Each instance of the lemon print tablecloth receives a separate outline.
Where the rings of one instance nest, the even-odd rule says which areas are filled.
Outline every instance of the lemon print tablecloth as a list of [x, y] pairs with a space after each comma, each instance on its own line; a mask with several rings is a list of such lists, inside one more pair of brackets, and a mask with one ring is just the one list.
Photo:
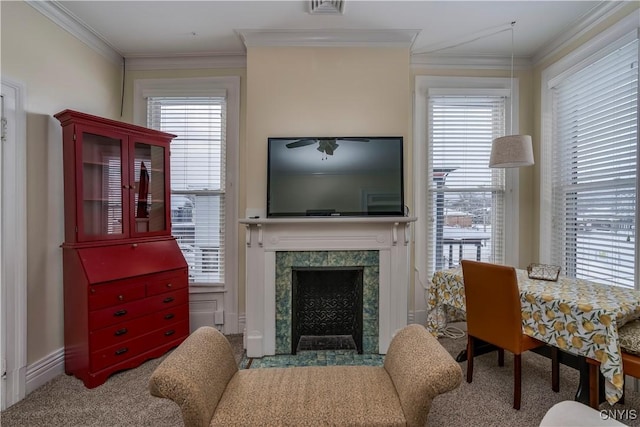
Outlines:
[[[595, 359], [601, 363], [600, 369], [605, 379], [605, 392], [607, 401], [613, 404], [622, 396], [624, 379], [617, 328], [630, 320], [640, 317], [640, 292], [631, 289], [561, 276], [557, 282], [530, 279], [525, 270], [516, 270], [522, 306], [522, 320], [524, 333], [570, 353]], [[427, 327], [433, 334], [438, 335], [443, 331], [447, 320], [446, 307], [452, 307], [463, 313], [465, 308], [464, 286], [461, 267], [438, 271], [433, 276], [427, 297], [428, 305]]]

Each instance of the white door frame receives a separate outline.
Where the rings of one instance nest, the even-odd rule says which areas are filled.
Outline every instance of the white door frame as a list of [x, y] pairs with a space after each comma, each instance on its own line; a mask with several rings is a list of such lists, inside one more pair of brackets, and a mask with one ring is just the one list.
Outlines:
[[26, 137], [25, 88], [23, 84], [6, 79], [3, 75], [2, 80], [3, 122], [0, 162], [0, 184], [1, 188], [0, 213], [1, 234], [0, 241], [0, 288], [1, 292], [0, 311], [1, 332], [0, 353], [3, 368], [0, 391], [0, 405], [3, 410], [24, 398], [26, 389], [26, 367], [27, 363], [26, 350], [27, 337], [26, 246], [26, 181], [27, 177], [26, 146]]

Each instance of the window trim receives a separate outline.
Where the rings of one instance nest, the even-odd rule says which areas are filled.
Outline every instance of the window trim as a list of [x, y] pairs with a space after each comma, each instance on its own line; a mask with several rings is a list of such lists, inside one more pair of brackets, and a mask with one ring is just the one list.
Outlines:
[[[623, 45], [630, 41], [640, 37], [640, 28], [636, 14], [632, 13], [590, 40], [569, 54], [552, 64], [542, 71], [541, 80], [541, 123], [540, 133], [541, 137], [540, 150], [540, 205], [539, 226], [540, 233], [539, 256], [539, 262], [553, 264], [551, 257], [553, 212], [552, 207], [552, 156], [554, 147], [553, 134], [553, 101], [552, 88], [557, 81], [568, 74], [585, 67], [616, 50]], [[635, 278], [640, 274], [640, 262], [635, 265]], [[636, 196], [636, 212], [640, 207], [640, 200]], [[640, 281], [636, 278], [635, 289], [640, 289]], [[636, 255], [640, 249], [640, 243], [636, 240]], [[640, 186], [638, 181], [636, 193]]]
[[[518, 78], [513, 79], [497, 77], [462, 77], [428, 76], [415, 76], [414, 105], [414, 113], [413, 164], [414, 186], [413, 191], [416, 221], [415, 226], [415, 270], [414, 274], [415, 313], [424, 312], [426, 322], [426, 306], [424, 294], [425, 290], [429, 288], [431, 283], [426, 256], [428, 243], [426, 222], [428, 218], [426, 207], [427, 192], [423, 183], [427, 182], [426, 169], [428, 152], [427, 147], [428, 131], [426, 121], [428, 110], [428, 90], [456, 88], [468, 89], [472, 92], [482, 89], [513, 89], [512, 97], [513, 111], [512, 133], [518, 133], [519, 99]], [[504, 243], [505, 264], [518, 266], [520, 261], [519, 246], [519, 168], [507, 168], [505, 172], [505, 205], [504, 220], [505, 236], [511, 236]]]
[[189, 286], [190, 293], [225, 292], [225, 333], [238, 333], [238, 259], [237, 255], [238, 241], [237, 223], [238, 219], [237, 210], [239, 174], [240, 99], [240, 76], [234, 76], [216, 77], [177, 78], [159, 79], [134, 79], [133, 119], [134, 123], [146, 127], [146, 96], [156, 96], [219, 95], [226, 90], [227, 107], [226, 154], [227, 174], [226, 178], [225, 231], [225, 253], [228, 255], [225, 260], [225, 267], [224, 290], [217, 286], [193, 284]]

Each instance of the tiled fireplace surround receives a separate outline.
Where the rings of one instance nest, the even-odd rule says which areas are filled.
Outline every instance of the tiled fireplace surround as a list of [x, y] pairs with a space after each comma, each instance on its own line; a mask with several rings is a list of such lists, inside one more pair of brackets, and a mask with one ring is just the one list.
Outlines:
[[410, 224], [416, 218], [398, 217], [350, 218], [333, 218], [246, 219], [241, 221], [246, 227], [246, 336], [247, 357], [290, 353], [292, 336], [291, 327], [291, 295], [292, 267], [363, 267], [363, 352], [385, 354], [391, 339], [395, 332], [407, 324], [408, 308], [409, 268], [408, 263]]

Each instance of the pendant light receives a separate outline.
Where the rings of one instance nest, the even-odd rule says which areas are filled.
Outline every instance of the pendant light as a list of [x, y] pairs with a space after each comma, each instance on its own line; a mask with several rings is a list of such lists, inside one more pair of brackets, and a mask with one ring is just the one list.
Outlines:
[[496, 138], [493, 140], [489, 164], [489, 168], [510, 168], [534, 165], [534, 161], [532, 145], [532, 140], [530, 135], [512, 135], [513, 111], [513, 81], [514, 59], [514, 29], [515, 21], [511, 23], [511, 74], [510, 83], [511, 87], [510, 94], [510, 112], [509, 135]]

